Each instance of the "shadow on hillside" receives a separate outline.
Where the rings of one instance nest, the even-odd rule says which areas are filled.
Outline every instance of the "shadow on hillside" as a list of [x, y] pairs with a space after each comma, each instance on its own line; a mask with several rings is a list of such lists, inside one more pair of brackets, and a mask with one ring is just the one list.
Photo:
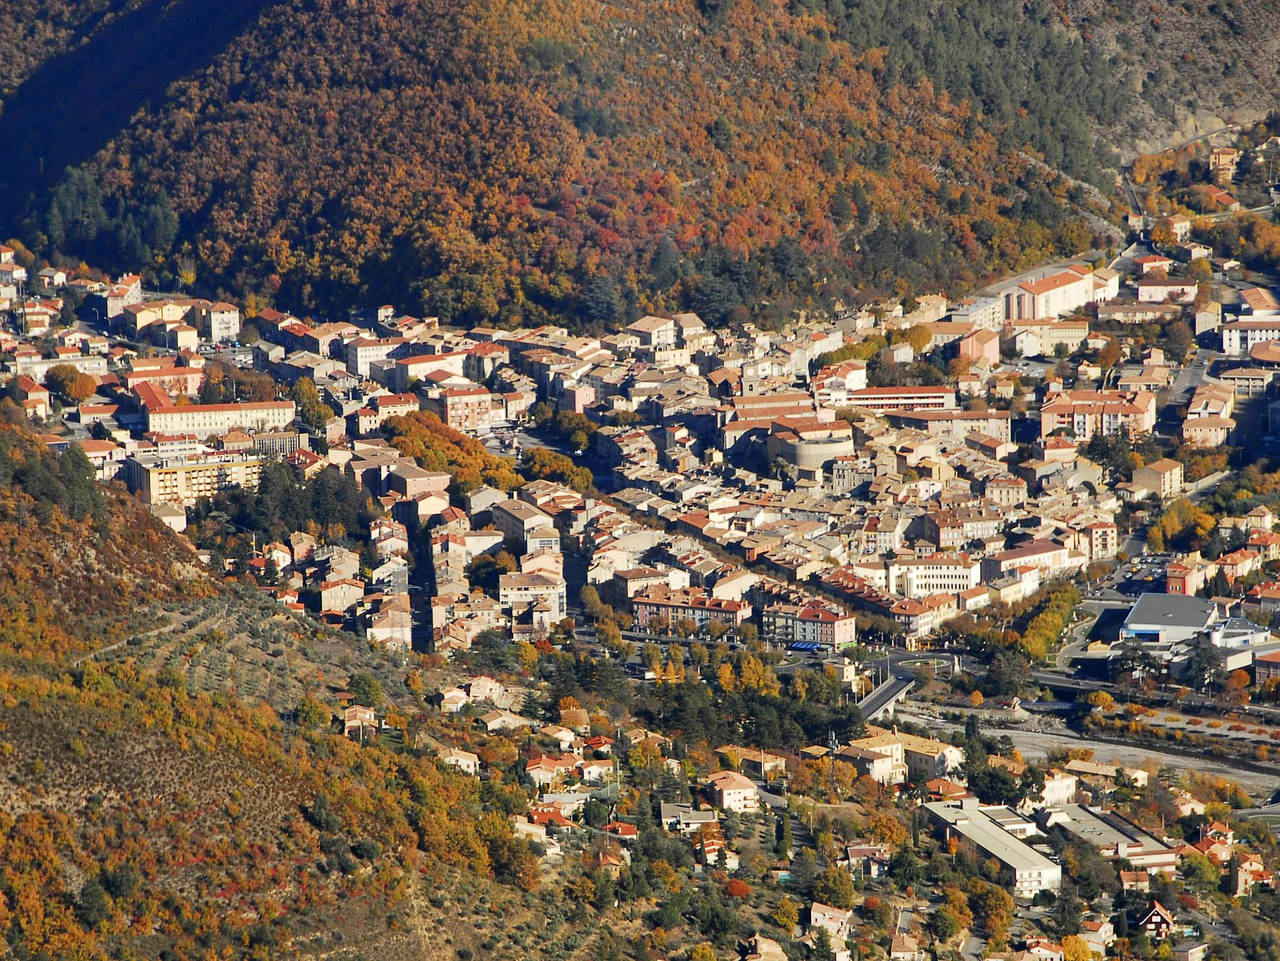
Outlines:
[[66, 167], [78, 165], [93, 156], [125, 128], [139, 109], [162, 101], [170, 84], [209, 65], [246, 27], [278, 0], [152, 0], [81, 40], [77, 47], [44, 63], [9, 98], [0, 119], [5, 134], [0, 139], [0, 218], [12, 219], [60, 178]]

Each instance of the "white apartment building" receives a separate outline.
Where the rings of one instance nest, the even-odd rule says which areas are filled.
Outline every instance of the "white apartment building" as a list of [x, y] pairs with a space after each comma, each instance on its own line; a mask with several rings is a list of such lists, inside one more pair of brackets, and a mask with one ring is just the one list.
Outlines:
[[517, 614], [532, 606], [545, 604], [547, 609], [545, 613], [546, 620], [553, 623], [564, 618], [567, 605], [565, 580], [552, 572], [541, 572], [521, 573], [516, 572], [501, 574], [499, 580], [499, 603], [504, 609]]
[[406, 342], [403, 338], [357, 338], [347, 343], [346, 356], [346, 369], [351, 373], [362, 378], [369, 378], [371, 366], [374, 362], [385, 360]]
[[1094, 299], [1094, 281], [1091, 270], [1087, 267], [1077, 265], [1062, 271], [1042, 278], [1021, 283], [1004, 293], [1005, 319], [1009, 321], [1052, 318], [1064, 313], [1077, 310]]
[[1247, 354], [1258, 344], [1271, 341], [1280, 340], [1280, 316], [1238, 320], [1221, 326], [1222, 352], [1230, 356], [1242, 356]]
[[[505, 541], [519, 548], [522, 555], [544, 547], [559, 550], [559, 536], [549, 515], [535, 506], [524, 501], [514, 498], [494, 504], [490, 510], [492, 523], [503, 535]], [[551, 544], [543, 542], [548, 539], [553, 540]]]
[[147, 410], [148, 431], [169, 434], [193, 434], [200, 438], [223, 434], [232, 429], [252, 430], [258, 432], [281, 430], [292, 424], [296, 416], [295, 404], [291, 401], [170, 406]]
[[1068, 548], [1055, 542], [1044, 540], [1032, 540], [1026, 544], [988, 556], [982, 560], [983, 580], [995, 581], [1007, 574], [1025, 567], [1035, 567], [1045, 579], [1060, 576], [1078, 568], [1084, 560], [1082, 554], [1073, 559]]
[[759, 809], [760, 799], [755, 785], [750, 779], [735, 771], [721, 771], [709, 777], [707, 782], [713, 796], [714, 803], [722, 810], [739, 813], [753, 812]]
[[889, 562], [887, 571], [888, 587], [893, 592], [909, 598], [919, 598], [941, 593], [959, 593], [977, 586], [981, 581], [981, 564], [963, 554], [936, 554], [930, 557], [899, 559]]
[[887, 387], [869, 387], [848, 392], [848, 405], [877, 411], [898, 410], [950, 410], [957, 406], [956, 389], [948, 386], [893, 386]]
[[194, 320], [201, 337], [212, 342], [224, 342], [238, 340], [241, 328], [241, 313], [235, 306], [224, 302], [198, 304], [194, 309]]

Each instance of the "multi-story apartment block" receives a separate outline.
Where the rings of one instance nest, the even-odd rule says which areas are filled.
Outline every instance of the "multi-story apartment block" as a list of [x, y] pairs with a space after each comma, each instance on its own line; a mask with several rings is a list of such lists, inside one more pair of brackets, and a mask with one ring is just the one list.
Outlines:
[[748, 602], [718, 599], [704, 589], [689, 588], [680, 590], [672, 590], [661, 587], [654, 587], [635, 596], [631, 601], [636, 624], [644, 629], [657, 619], [665, 619], [668, 623], [688, 618], [700, 628], [709, 621], [717, 621], [731, 627], [741, 624], [751, 616], [752, 608]]
[[776, 603], [768, 606], [762, 612], [763, 635], [774, 643], [788, 645], [799, 642], [818, 644], [825, 649], [839, 649], [856, 641], [856, 625], [854, 616], [815, 599], [804, 604]]
[[1108, 436], [1125, 431], [1133, 438], [1147, 434], [1154, 430], [1156, 415], [1156, 398], [1152, 392], [1088, 391], [1074, 390], [1060, 392], [1043, 405], [1041, 413], [1041, 436], [1046, 437], [1058, 430], [1067, 429], [1079, 442], [1086, 442], [1096, 434]]
[[151, 454], [136, 455], [125, 460], [123, 467], [124, 479], [131, 492], [139, 494], [146, 503], [192, 506], [201, 498], [209, 498], [222, 491], [236, 487], [255, 487], [260, 477], [263, 458], [257, 453], [238, 452], [234, 453], [201, 454], [172, 458]]
[[505, 609], [517, 615], [531, 606], [546, 605], [545, 617], [551, 624], [564, 618], [567, 604], [565, 579], [554, 572], [538, 571], [530, 573], [510, 572], [499, 576], [499, 603]]
[[960, 593], [977, 586], [981, 581], [981, 564], [962, 553], [940, 553], [929, 557], [895, 559], [889, 563], [887, 573], [889, 590], [908, 598], [921, 598], [940, 593]]
[[296, 408], [292, 401], [275, 402], [184, 405], [147, 406], [147, 428], [152, 432], [171, 434], [191, 433], [200, 438], [223, 434], [232, 429], [263, 431], [281, 430], [287, 427], [296, 419]]
[[900, 387], [870, 387], [848, 392], [848, 405], [876, 411], [897, 410], [948, 410], [957, 407], [956, 391], [952, 386], [904, 386]]
[[435, 411], [446, 425], [461, 432], [471, 434], [487, 434], [492, 430], [493, 408], [493, 397], [489, 390], [481, 386], [446, 388], [427, 400], [428, 409]]

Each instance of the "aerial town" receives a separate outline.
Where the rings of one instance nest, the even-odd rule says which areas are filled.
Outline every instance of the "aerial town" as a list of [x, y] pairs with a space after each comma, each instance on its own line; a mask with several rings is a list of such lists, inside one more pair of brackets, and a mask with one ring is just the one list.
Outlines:
[[[81, 450], [101, 482], [122, 485], [173, 531], [188, 537], [206, 566], [426, 677], [412, 746], [479, 780], [517, 779], [526, 795], [512, 822], [552, 872], [583, 864], [596, 893], [620, 887], [634, 857], [656, 858], [645, 831], [669, 836], [671, 867], [771, 891], [766, 922], [738, 944], [741, 958], [785, 959], [781, 941], [801, 942], [816, 957], [917, 961], [942, 957], [1083, 961], [1111, 956], [1202, 961], [1253, 957], [1245, 901], [1274, 912], [1280, 806], [1280, 639], [1271, 631], [1280, 602], [1280, 480], [1249, 466], [1260, 451], [1280, 452], [1280, 310], [1273, 287], [1212, 246], [1210, 225], [1180, 213], [1131, 217], [1130, 247], [1044, 267], [955, 300], [939, 294], [844, 308], [836, 319], [711, 328], [694, 313], [642, 317], [600, 337], [557, 329], [452, 328], [381, 305], [322, 320], [146, 289], [140, 274], [107, 278], [25, 263], [20, 250], [0, 246], [0, 301], [12, 323], [0, 333], [8, 396], [53, 451]], [[245, 528], [245, 498], [295, 497], [324, 483], [328, 499], [356, 505], [359, 527], [337, 527], [316, 508], [287, 529]], [[571, 651], [636, 697], [575, 682], [600, 699], [590, 711], [571, 688], [532, 670], [554, 651]], [[396, 727], [374, 698], [334, 691], [334, 728], [364, 744]], [[664, 702], [663, 687], [700, 676], [710, 694], [705, 708], [671, 701], [665, 721], [626, 705]], [[722, 730], [704, 714], [746, 695], [789, 705]], [[1213, 171], [1229, 187], [1232, 158], [1224, 147]]]

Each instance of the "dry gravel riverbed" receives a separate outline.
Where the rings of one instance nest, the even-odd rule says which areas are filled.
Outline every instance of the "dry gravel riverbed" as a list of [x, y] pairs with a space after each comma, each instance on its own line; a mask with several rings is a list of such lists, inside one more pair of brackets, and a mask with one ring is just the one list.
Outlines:
[[[1266, 774], [1234, 766], [1220, 758], [1181, 755], [1143, 746], [1130, 746], [1080, 737], [1064, 727], [1058, 732], [998, 727], [984, 724], [984, 730], [993, 736], [1008, 735], [1027, 761], [1034, 762], [1043, 760], [1050, 751], [1082, 747], [1091, 749], [1099, 762], [1123, 764], [1132, 767], [1141, 766], [1147, 759], [1153, 759], [1160, 765], [1183, 771], [1198, 771], [1236, 781], [1255, 799], [1264, 799], [1280, 786], [1280, 764], [1273, 773]], [[903, 710], [898, 713], [902, 719], [925, 725], [935, 730], [950, 732], [963, 726], [948, 721]]]

